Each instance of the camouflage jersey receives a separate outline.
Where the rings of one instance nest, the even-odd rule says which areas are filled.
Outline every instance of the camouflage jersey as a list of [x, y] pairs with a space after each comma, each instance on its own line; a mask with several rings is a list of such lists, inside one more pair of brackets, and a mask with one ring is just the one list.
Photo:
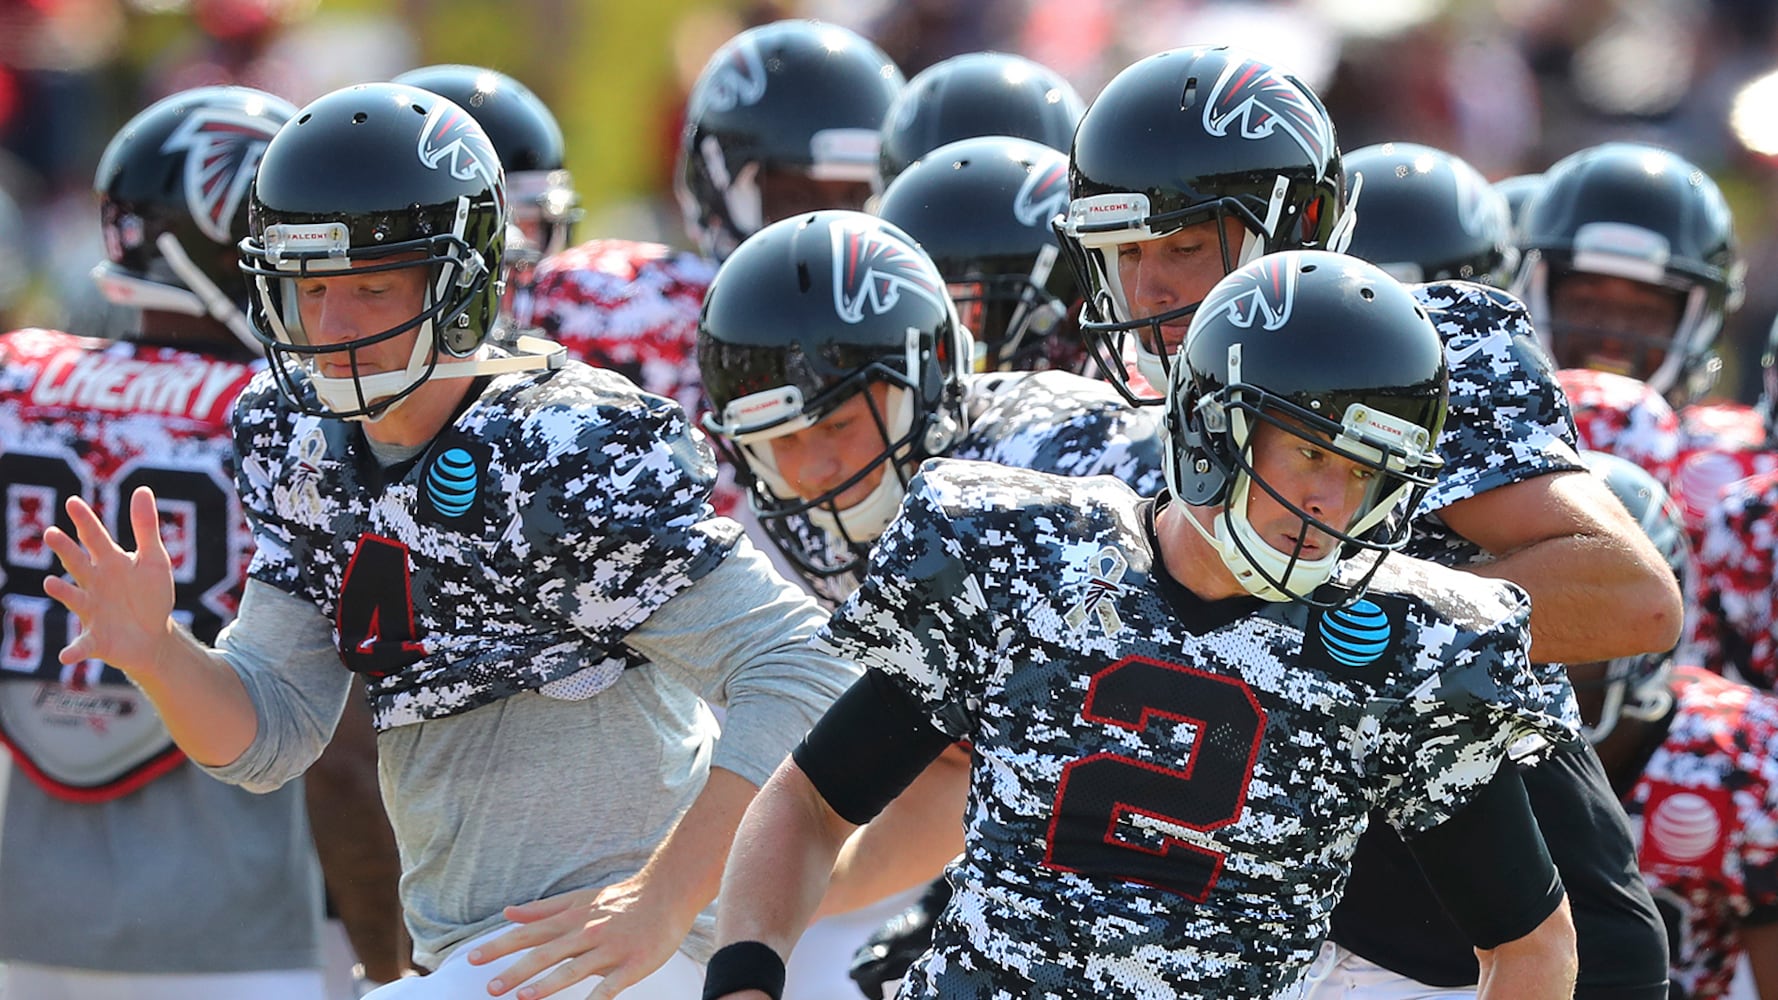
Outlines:
[[1736, 676], [1765, 691], [1778, 686], [1778, 542], [1778, 472], [1768, 472], [1731, 484], [1703, 523], [1702, 540], [1696, 549], [1697, 589], [1688, 638], [1690, 654], [1709, 670]]
[[1672, 686], [1677, 704], [1665, 733], [1623, 801], [1637, 836], [1640, 871], [1660, 906], [1677, 909], [1673, 977], [1691, 1000], [1725, 996], [1742, 950], [1739, 928], [1778, 920], [1778, 700], [1695, 667], [1675, 670]]
[[[715, 261], [655, 243], [596, 238], [542, 260], [522, 306], [515, 311], [516, 326], [535, 329], [565, 347], [572, 358], [621, 373], [648, 392], [675, 400], [691, 415], [707, 408], [696, 357], [696, 332], [703, 301], [717, 268]], [[712, 489], [712, 503], [718, 515], [731, 515], [743, 499], [731, 468], [720, 464], [718, 478]]]
[[947, 872], [957, 894], [935, 925], [932, 948], [908, 972], [900, 997], [999, 998], [1292, 997], [1322, 938], [1368, 810], [1378, 809], [1403, 830], [1418, 832], [1443, 822], [1494, 776], [1509, 748], [1564, 737], [1574, 702], [1551, 705], [1527, 657], [1528, 600], [1517, 588], [1406, 559], [1386, 559], [1365, 598], [1336, 613], [1246, 598], [1210, 603], [1197, 599], [1159, 566], [1153, 502], [1109, 478], [1071, 479], [971, 462], [933, 460], [914, 481], [900, 515], [877, 545], [866, 580], [817, 640], [904, 685], [938, 729], [974, 747], [964, 853]]
[[121, 797], [175, 767], [184, 759], [146, 698], [116, 669], [94, 660], [63, 666], [58, 655], [79, 630], [66, 608], [43, 595], [43, 581], [61, 568], [42, 536], [52, 523], [73, 531], [63, 505], [70, 496], [84, 497], [131, 548], [128, 498], [137, 486], [153, 487], [175, 583], [175, 616], [199, 638], [209, 642], [236, 613], [253, 541], [232, 487], [234, 456], [228, 432], [229, 410], [258, 364], [171, 348], [84, 338], [47, 330], [20, 330], [0, 336], [0, 482], [5, 509], [0, 566], [3, 641], [0, 645], [0, 735], [15, 751], [22, 771], [51, 794], [70, 801], [95, 802]]
[[1679, 412], [1679, 452], [1668, 488], [1684, 516], [1690, 542], [1696, 551], [1705, 543], [1706, 519], [1734, 483], [1755, 475], [1778, 470], [1778, 451], [1769, 440], [1765, 418], [1754, 408], [1738, 403], [1720, 402], [1685, 406]]
[[345, 666], [365, 676], [377, 730], [455, 715], [529, 689], [570, 701], [598, 694], [639, 658], [622, 644], [623, 635], [720, 563], [741, 533], [737, 523], [710, 515], [708, 497], [714, 466], [710, 450], [675, 402], [643, 393], [620, 375], [572, 362], [557, 371], [500, 376], [477, 384], [459, 412], [419, 456], [384, 469], [371, 453], [357, 424], [300, 414], [283, 404], [269, 374], [258, 376], [239, 399], [235, 426], [240, 492], [260, 546], [249, 571], [254, 578], [314, 603], [331, 622]]
[[[1154, 496], [1163, 489], [1162, 452], [1164, 441], [1155, 411], [1129, 406], [1108, 383], [1061, 370], [981, 373], [964, 377], [966, 431], [945, 457], [973, 460], [1073, 477], [1111, 475], [1128, 484], [1142, 496]], [[792, 530], [798, 543], [816, 564], [834, 565], [833, 557], [823, 558], [839, 542], [799, 516]], [[837, 605], [859, 585], [855, 573], [809, 579], [821, 599]]]
[[1663, 484], [1671, 482], [1680, 448], [1680, 420], [1664, 397], [1643, 382], [1623, 375], [1581, 368], [1560, 370], [1555, 374], [1569, 401], [1580, 448], [1611, 454], [1636, 464]]
[[1449, 374], [1449, 409], [1437, 450], [1446, 463], [1415, 513], [1408, 554], [1449, 566], [1464, 566], [1488, 559], [1478, 546], [1446, 528], [1436, 512], [1459, 501], [1545, 474], [1584, 469], [1575, 450], [1575, 429], [1566, 400], [1521, 302], [1506, 293], [1474, 283], [1450, 281], [1412, 286], [1416, 298], [1427, 309], [1443, 341]]

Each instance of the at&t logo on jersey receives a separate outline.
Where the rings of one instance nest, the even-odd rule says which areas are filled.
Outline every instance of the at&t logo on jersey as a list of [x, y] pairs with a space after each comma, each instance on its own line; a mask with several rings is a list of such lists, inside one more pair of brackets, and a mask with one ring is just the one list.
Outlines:
[[835, 224], [830, 229], [833, 253], [834, 302], [837, 314], [847, 323], [862, 322], [867, 306], [873, 315], [886, 314], [895, 307], [904, 293], [925, 299], [942, 309], [946, 303], [944, 282], [928, 260], [900, 237], [884, 229]]
[[1205, 106], [1203, 121], [1207, 132], [1218, 137], [1227, 135], [1231, 126], [1238, 123], [1238, 137], [1249, 140], [1265, 139], [1280, 131], [1288, 136], [1315, 162], [1325, 162], [1334, 144], [1330, 123], [1301, 88], [1271, 67], [1251, 60], [1244, 60], [1227, 67], [1212, 89]]
[[489, 454], [485, 446], [477, 448], [477, 442], [453, 440], [441, 443], [427, 463], [419, 487], [419, 514], [423, 519], [442, 524], [462, 525], [473, 520], [479, 512]]
[[1199, 311], [1207, 317], [1226, 312], [1230, 324], [1240, 328], [1251, 329], [1257, 321], [1267, 331], [1281, 329], [1288, 321], [1293, 309], [1296, 284], [1296, 269], [1275, 257], [1261, 260], [1258, 265], [1244, 270], [1219, 283]]
[[265, 121], [237, 111], [222, 109], [200, 109], [189, 114], [162, 144], [162, 153], [185, 152], [182, 187], [190, 214], [206, 237], [218, 243], [231, 243], [230, 226], [253, 179], [261, 157], [275, 131]]
[[1350, 605], [1327, 613], [1321, 617], [1317, 631], [1325, 649], [1336, 662], [1349, 667], [1361, 667], [1377, 661], [1388, 650], [1393, 634], [1393, 626], [1385, 612], [1370, 600], [1360, 600]]

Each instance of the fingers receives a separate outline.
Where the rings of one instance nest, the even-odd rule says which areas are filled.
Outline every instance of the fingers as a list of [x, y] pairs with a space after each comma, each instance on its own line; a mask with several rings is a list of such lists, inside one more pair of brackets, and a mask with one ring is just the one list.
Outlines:
[[506, 906], [503, 912], [506, 919], [519, 923], [529, 923], [544, 919], [565, 911], [575, 905], [579, 898], [579, 893], [565, 893], [557, 896], [541, 899], [524, 904]]
[[159, 515], [154, 494], [148, 486], [139, 486], [132, 494], [130, 502], [131, 523], [138, 548], [138, 555], [154, 562], [171, 562], [166, 549], [159, 530]]
[[66, 500], [65, 507], [73, 523], [76, 538], [90, 555], [90, 560], [95, 563], [104, 558], [125, 554], [104, 526], [97, 513], [85, 500], [76, 495]]

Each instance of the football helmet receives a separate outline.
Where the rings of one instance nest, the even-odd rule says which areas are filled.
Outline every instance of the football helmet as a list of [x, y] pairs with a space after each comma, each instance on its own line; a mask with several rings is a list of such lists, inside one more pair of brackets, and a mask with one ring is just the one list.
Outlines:
[[113, 303], [138, 309], [209, 317], [222, 324], [256, 354], [261, 348], [244, 315], [248, 289], [237, 266], [237, 243], [247, 233], [248, 195], [261, 157], [270, 141], [297, 109], [279, 97], [246, 87], [209, 85], [168, 96], [138, 113], [115, 134], [103, 153], [94, 179], [107, 258], [92, 273], [104, 297]]
[[1085, 105], [1073, 86], [1056, 71], [1021, 56], [996, 52], [972, 52], [943, 60], [917, 73], [891, 104], [882, 127], [877, 179], [879, 192], [916, 160], [950, 142], [979, 136], [1002, 135], [1027, 139], [1059, 150], [1068, 148]]
[[[1514, 286], [1559, 367], [1599, 367], [1645, 381], [1679, 407], [1708, 392], [1721, 365], [1712, 349], [1725, 319], [1743, 300], [1743, 265], [1739, 258], [1730, 210], [1716, 184], [1700, 169], [1666, 149], [1637, 143], [1615, 142], [1591, 147], [1560, 160], [1545, 172], [1544, 188], [1528, 202], [1520, 240], [1523, 256]], [[1627, 279], [1670, 294], [1678, 320], [1669, 331], [1653, 336], [1569, 322], [1554, 314], [1552, 305], [1562, 282], [1578, 275], [1601, 275]]]
[[573, 228], [583, 214], [569, 171], [565, 167], [565, 143], [557, 119], [541, 99], [516, 79], [492, 69], [468, 65], [442, 64], [414, 69], [396, 76], [392, 82], [418, 87], [445, 97], [470, 113], [488, 134], [505, 172], [511, 220], [518, 233], [509, 233], [506, 255], [521, 279], [529, 276], [524, 271], [543, 257], [559, 253], [573, 242]]
[[[1162, 327], [1182, 329], [1197, 306], [1196, 301], [1155, 315], [1136, 316], [1118, 274], [1119, 245], [1162, 238], [1199, 223], [1234, 221], [1242, 234], [1239, 245], [1230, 245], [1226, 225], [1217, 238], [1225, 273], [1263, 254], [1285, 249], [1342, 249], [1343, 178], [1333, 125], [1319, 99], [1307, 86], [1273, 66], [1224, 47], [1195, 46], [1167, 51], [1138, 61], [1112, 79], [1083, 115], [1072, 146], [1069, 210], [1060, 224], [1062, 245], [1086, 297], [1082, 320], [1088, 348], [1107, 376], [1132, 403], [1155, 406], [1163, 402], [1171, 349]], [[1125, 365], [1125, 342], [1133, 337], [1136, 367], [1148, 387], [1133, 382]]]
[[[1693, 579], [1692, 556], [1680, 510], [1656, 479], [1632, 461], [1604, 452], [1582, 451], [1580, 457], [1590, 471], [1602, 478], [1661, 554], [1685, 595], [1691, 595]], [[1604, 701], [1598, 724], [1581, 726], [1592, 744], [1602, 743], [1623, 716], [1654, 721], [1662, 717], [1671, 705], [1671, 696], [1666, 683], [1672, 660], [1672, 650], [1611, 659], [1600, 682], [1604, 687]], [[1574, 686], [1585, 687], [1584, 680]]]
[[[1442, 343], [1427, 313], [1407, 289], [1373, 265], [1356, 258], [1326, 251], [1289, 251], [1262, 257], [1223, 278], [1197, 309], [1168, 387], [1166, 477], [1174, 498], [1197, 507], [1219, 506], [1212, 531], [1188, 516], [1248, 593], [1272, 601], [1296, 601], [1332, 608], [1357, 599], [1376, 567], [1331, 601], [1313, 595], [1333, 574], [1340, 558], [1362, 549], [1383, 553], [1404, 546], [1410, 530], [1402, 511], [1413, 510], [1443, 464], [1434, 451], [1446, 412], [1446, 370]], [[1262, 421], [1372, 470], [1366, 494], [1349, 524], [1329, 524], [1302, 508], [1254, 468], [1253, 438]], [[1257, 487], [1303, 522], [1294, 551], [1283, 551], [1268, 543], [1249, 520], [1248, 500]], [[1312, 528], [1336, 541], [1317, 559], [1304, 554]]]
[[1079, 371], [1084, 359], [1074, 315], [1079, 296], [1072, 271], [1059, 261], [1060, 250], [1051, 223], [1067, 206], [1067, 158], [1060, 151], [1023, 139], [995, 135], [949, 143], [924, 156], [901, 173], [879, 199], [877, 214], [917, 239], [942, 274], [965, 327], [972, 333], [976, 347], [975, 371], [1057, 368]]
[[1469, 163], [1447, 152], [1415, 143], [1387, 142], [1344, 152], [1343, 165], [1348, 198], [1355, 203], [1350, 242], [1344, 251], [1372, 262], [1399, 280], [1410, 283], [1457, 279], [1506, 287], [1517, 265], [1517, 248], [1512, 244], [1511, 211], [1505, 198]]
[[[858, 211], [828, 210], [773, 223], [742, 243], [717, 272], [699, 321], [698, 358], [711, 408], [702, 423], [743, 473], [753, 508], [769, 535], [801, 572], [812, 578], [837, 576], [858, 568], [897, 510], [907, 482], [922, 459], [947, 452], [964, 430], [962, 373], [971, 350], [937, 268], [912, 238], [890, 223]], [[810, 427], [861, 394], [867, 400], [881, 446], [873, 454], [843, 456], [857, 469], [819, 496], [799, 497], [778, 466], [772, 440]], [[880, 480], [867, 496], [839, 507], [840, 498], [876, 475]], [[836, 546], [811, 537], [801, 515], [825, 532]]]
[[1519, 249], [1519, 237], [1525, 216], [1525, 210], [1533, 195], [1544, 187], [1544, 175], [1539, 173], [1514, 175], [1494, 182], [1493, 187], [1506, 199], [1512, 224], [1514, 250]]
[[[333, 91], [303, 108], [266, 148], [249, 203], [249, 235], [241, 244], [241, 267], [251, 282], [251, 318], [285, 396], [302, 412], [351, 419], [375, 419], [433, 377], [463, 377], [536, 367], [533, 357], [487, 357], [480, 350], [497, 317], [507, 214], [501, 164], [485, 131], [464, 109], [435, 93], [406, 85], [378, 82]], [[423, 267], [427, 276], [424, 300], [409, 319], [391, 328], [343, 342], [318, 342], [303, 327], [295, 287], [300, 279]], [[360, 370], [360, 349], [418, 331], [409, 359], [402, 369], [378, 372]], [[351, 375], [321, 375], [320, 356], [342, 351], [351, 359]]]
[[[891, 59], [872, 43], [844, 27], [806, 20], [783, 20], [743, 31], [712, 55], [690, 92], [674, 187], [688, 234], [705, 255], [722, 260], [738, 243], [768, 223], [809, 209], [863, 207], [875, 175], [880, 131], [887, 109], [906, 81]], [[847, 195], [820, 188], [825, 183], [842, 184]]]

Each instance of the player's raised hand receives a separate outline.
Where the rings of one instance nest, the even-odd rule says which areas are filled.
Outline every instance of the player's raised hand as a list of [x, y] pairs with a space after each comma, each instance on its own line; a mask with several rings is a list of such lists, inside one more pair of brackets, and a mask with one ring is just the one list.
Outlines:
[[154, 495], [148, 487], [138, 487], [130, 497], [130, 520], [139, 547], [134, 551], [123, 550], [107, 530], [94, 510], [78, 496], [68, 499], [66, 506], [76, 532], [73, 538], [55, 526], [45, 532], [45, 542], [61, 561], [68, 577], [48, 577], [44, 586], [45, 594], [63, 605], [80, 620], [81, 632], [60, 652], [60, 662], [69, 664], [88, 659], [100, 659], [126, 672], [154, 661], [155, 652], [174, 629], [171, 619], [175, 587], [170, 558], [159, 533], [159, 515]]

